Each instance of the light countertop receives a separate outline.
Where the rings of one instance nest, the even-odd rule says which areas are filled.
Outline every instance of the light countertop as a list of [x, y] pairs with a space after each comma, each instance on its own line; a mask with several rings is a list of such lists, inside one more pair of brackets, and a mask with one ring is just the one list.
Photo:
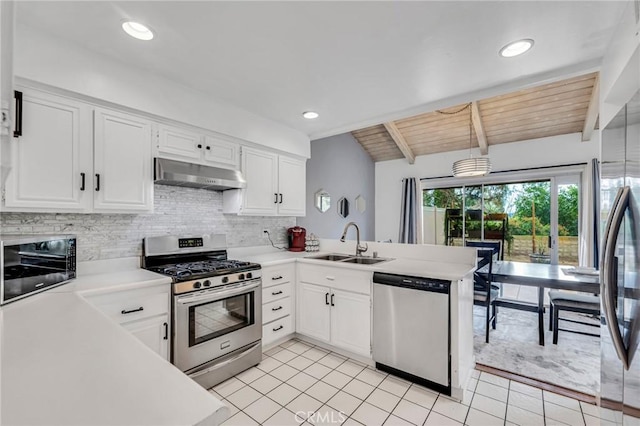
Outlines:
[[74, 281], [51, 290], [4, 306], [0, 310], [0, 370], [1, 388], [0, 424], [15, 425], [218, 425], [228, 416], [228, 408], [175, 367], [154, 352], [123, 328], [99, 312], [82, 296], [108, 291], [157, 285], [169, 287], [169, 279], [148, 271], [137, 269], [125, 270], [114, 269], [118, 272], [92, 274], [79, 277]]
[[[330, 253], [329, 251], [311, 252], [293, 252], [278, 250], [268, 246], [245, 248], [229, 249], [229, 257], [259, 263], [264, 267], [272, 266], [284, 263], [299, 261], [305, 263], [375, 272], [382, 272], [455, 281], [462, 279], [475, 269], [475, 252], [470, 256], [471, 261], [450, 262], [438, 260], [430, 260], [419, 253], [422, 247], [414, 246], [416, 253], [414, 258], [405, 258], [412, 247], [404, 244], [401, 250], [394, 250], [393, 244], [386, 244], [382, 247], [384, 251], [384, 256], [379, 256], [390, 260], [371, 265], [365, 265], [341, 262], [312, 259], [314, 257]], [[343, 250], [330, 252], [345, 254], [350, 256], [355, 255], [350, 248], [338, 246]], [[367, 254], [371, 255], [372, 249]], [[466, 248], [458, 248], [466, 251]]]

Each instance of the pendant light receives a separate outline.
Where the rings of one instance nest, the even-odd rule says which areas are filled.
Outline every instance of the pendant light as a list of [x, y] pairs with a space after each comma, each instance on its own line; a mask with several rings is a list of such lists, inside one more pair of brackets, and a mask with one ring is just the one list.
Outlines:
[[489, 158], [485, 157], [480, 157], [474, 158], [472, 155], [472, 113], [471, 102], [466, 106], [469, 110], [469, 158], [456, 161], [453, 163], [452, 170], [454, 177], [464, 177], [483, 176], [489, 174], [491, 170], [491, 164]]

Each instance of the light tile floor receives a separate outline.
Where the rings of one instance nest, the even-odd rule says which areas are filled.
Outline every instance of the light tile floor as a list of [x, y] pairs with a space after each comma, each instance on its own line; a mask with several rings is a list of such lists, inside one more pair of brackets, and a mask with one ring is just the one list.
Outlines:
[[269, 425], [286, 426], [332, 424], [377, 426], [382, 425], [464, 425], [540, 425], [544, 426], [563, 425], [603, 426], [621, 424], [623, 420], [615, 412], [493, 375], [474, 370], [462, 404], [447, 397], [326, 350], [295, 339], [277, 346], [265, 353], [262, 363], [212, 388], [210, 392], [229, 406], [231, 415], [224, 425]]

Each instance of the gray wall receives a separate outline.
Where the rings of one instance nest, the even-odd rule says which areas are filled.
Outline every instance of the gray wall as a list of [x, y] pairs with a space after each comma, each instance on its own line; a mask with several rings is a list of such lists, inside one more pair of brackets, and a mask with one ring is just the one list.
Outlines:
[[287, 246], [286, 229], [296, 224], [294, 217], [252, 217], [222, 214], [222, 192], [160, 185], [155, 185], [154, 198], [154, 214], [82, 214], [4, 213], [0, 214], [0, 233], [66, 233], [78, 235], [78, 261], [115, 258], [141, 255], [143, 237], [172, 234], [186, 234], [223, 233], [227, 235], [228, 247], [240, 247], [270, 244], [261, 231], [268, 228], [275, 244]]
[[[307, 234], [313, 233], [322, 238], [339, 238], [346, 223], [354, 220], [361, 229], [361, 239], [372, 241], [374, 237], [374, 190], [375, 168], [372, 160], [350, 133], [346, 133], [328, 138], [311, 141], [311, 157], [307, 164], [307, 174], [306, 217], [297, 219], [298, 225], [307, 228]], [[314, 194], [322, 188], [331, 194], [331, 210], [321, 214], [314, 206]], [[346, 197], [350, 203], [350, 214], [345, 220], [337, 214], [337, 202], [342, 197]], [[355, 207], [355, 200], [358, 195], [362, 195], [366, 201], [366, 210], [361, 214]], [[348, 234], [347, 239], [355, 239], [355, 232], [352, 228]]]

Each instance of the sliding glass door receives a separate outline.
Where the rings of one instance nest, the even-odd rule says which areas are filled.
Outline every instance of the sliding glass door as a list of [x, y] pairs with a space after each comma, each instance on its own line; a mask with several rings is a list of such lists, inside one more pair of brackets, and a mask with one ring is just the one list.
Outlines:
[[424, 243], [462, 246], [469, 240], [496, 240], [502, 243], [501, 259], [513, 261], [578, 265], [578, 252], [579, 174], [526, 181], [481, 184], [429, 189], [423, 190], [424, 222]]

